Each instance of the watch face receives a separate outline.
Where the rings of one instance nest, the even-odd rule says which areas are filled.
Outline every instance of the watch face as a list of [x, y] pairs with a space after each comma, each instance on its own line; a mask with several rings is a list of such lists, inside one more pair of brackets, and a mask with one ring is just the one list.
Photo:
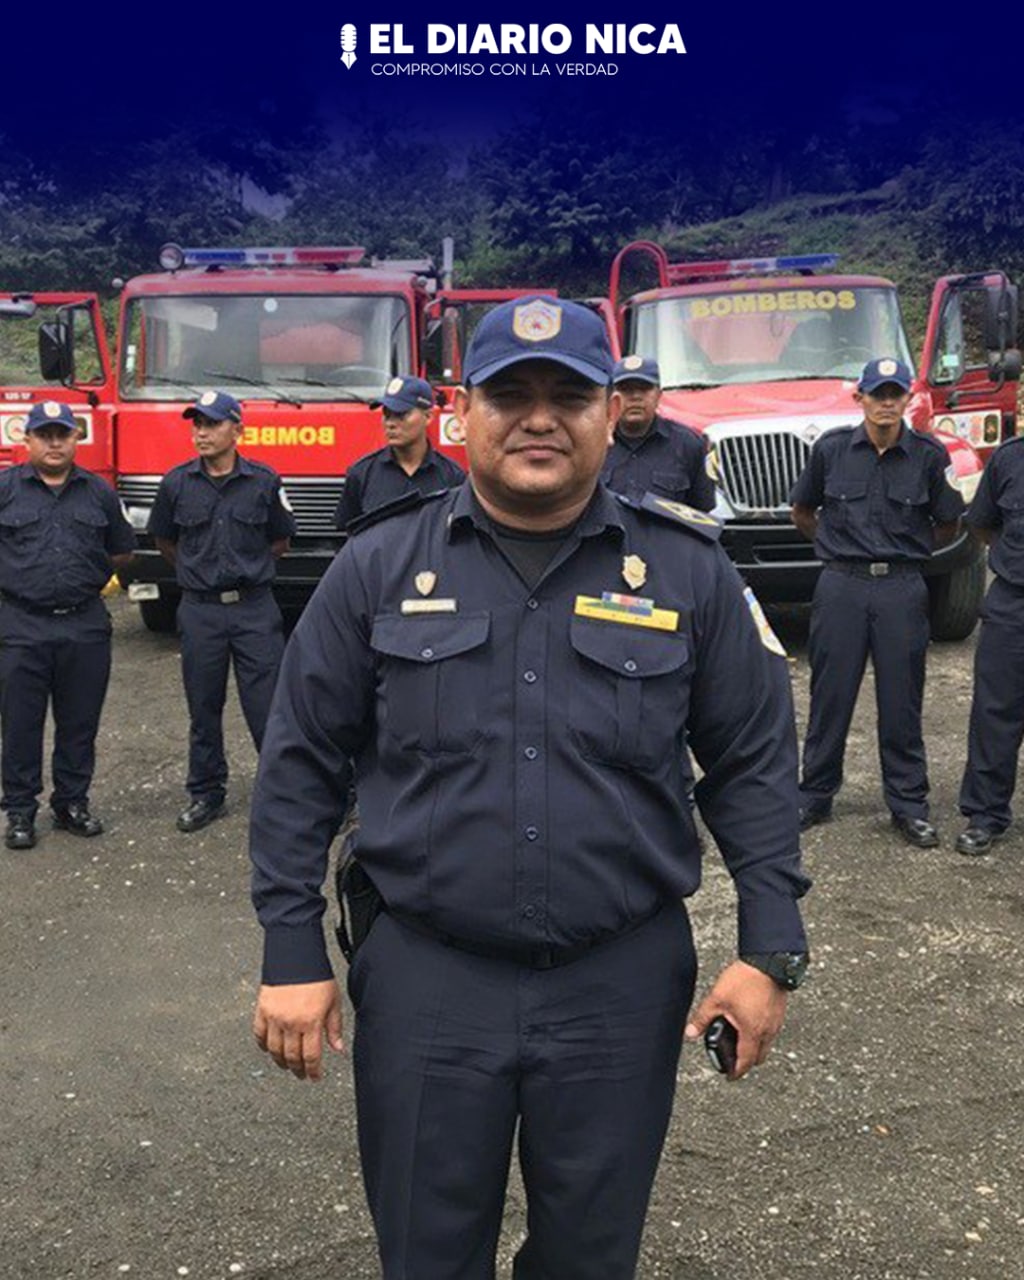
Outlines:
[[784, 985], [791, 989], [796, 989], [803, 981], [809, 965], [809, 959], [806, 954], [798, 953], [790, 953], [779, 957], [783, 962], [780, 968], [780, 978]]

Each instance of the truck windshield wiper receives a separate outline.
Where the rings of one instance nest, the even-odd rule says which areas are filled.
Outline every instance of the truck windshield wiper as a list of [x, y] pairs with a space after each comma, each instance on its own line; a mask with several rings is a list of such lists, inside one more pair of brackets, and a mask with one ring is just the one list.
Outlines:
[[152, 374], [145, 376], [144, 384], [153, 384], [170, 386], [186, 390], [193, 396], [196, 397], [200, 394], [198, 388], [184, 381], [166, 376]]
[[672, 384], [663, 384], [662, 390], [672, 391], [677, 390], [688, 390], [709, 389], [723, 385], [717, 382], [693, 381], [684, 383]]
[[284, 385], [299, 385], [330, 389], [332, 393], [332, 398], [342, 400], [361, 403], [369, 403], [368, 399], [345, 388], [339, 387], [334, 384], [323, 380], [310, 378], [292, 378], [288, 377], [277, 380]]
[[221, 378], [246, 385], [264, 389], [270, 392], [277, 401], [290, 404], [298, 408], [302, 408], [303, 404], [266, 381], [245, 376], [232, 371], [204, 369], [202, 375], [213, 378]]

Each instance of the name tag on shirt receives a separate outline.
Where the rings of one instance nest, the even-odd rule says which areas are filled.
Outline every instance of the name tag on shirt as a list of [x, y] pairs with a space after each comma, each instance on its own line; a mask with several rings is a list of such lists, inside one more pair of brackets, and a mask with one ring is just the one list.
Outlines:
[[605, 591], [600, 598], [583, 596], [576, 596], [574, 613], [579, 616], [627, 625], [667, 631], [677, 631], [679, 616], [677, 611], [656, 608], [653, 600]]
[[401, 601], [400, 610], [403, 615], [449, 613], [457, 613], [457, 601], [453, 598], [408, 598]]

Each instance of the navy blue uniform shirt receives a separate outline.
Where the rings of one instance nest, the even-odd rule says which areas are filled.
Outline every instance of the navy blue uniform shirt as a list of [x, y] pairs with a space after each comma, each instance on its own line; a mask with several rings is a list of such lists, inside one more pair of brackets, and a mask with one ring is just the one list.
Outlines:
[[458, 486], [464, 480], [464, 471], [453, 460], [435, 450], [428, 442], [428, 451], [417, 470], [409, 476], [397, 462], [391, 448], [387, 446], [356, 461], [346, 472], [344, 489], [336, 511], [335, 522], [338, 530], [344, 530], [351, 521], [413, 491], [425, 494]]
[[48, 486], [30, 463], [24, 463], [0, 472], [0, 592], [42, 608], [73, 608], [98, 595], [113, 574], [112, 556], [130, 553], [136, 545], [133, 530], [113, 489], [99, 477], [74, 465], [65, 484], [59, 488]]
[[[535, 586], [527, 587], [492, 538], [489, 521], [468, 484], [365, 529], [349, 539], [321, 581], [286, 649], [262, 750], [252, 812], [253, 895], [265, 933], [264, 979], [272, 984], [318, 980], [330, 975], [321, 922], [328, 848], [346, 809], [353, 758], [360, 810], [359, 857], [390, 907], [457, 937], [495, 945], [564, 947], [621, 932], [665, 903], [695, 893], [701, 878], [701, 849], [685, 791], [684, 739], [706, 772], [695, 792], [738, 889], [740, 947], [744, 951], [805, 950], [797, 899], [808, 887], [799, 859], [796, 735], [787, 663], [767, 648], [712, 520], [696, 533], [680, 526], [679, 517], [632, 509], [602, 486]], [[578, 597], [600, 598], [605, 591], [643, 597], [666, 614], [667, 629], [630, 624], [628, 611], [585, 617]], [[630, 588], [623, 576], [642, 564], [642, 584]]]
[[614, 491], [638, 500], [649, 491], [704, 511], [711, 511], [715, 504], [715, 487], [706, 470], [703, 440], [690, 428], [672, 423], [657, 415], [648, 432], [638, 440], [615, 430], [601, 475], [601, 481]]
[[989, 566], [994, 574], [1017, 587], [1024, 587], [1024, 451], [1021, 447], [1024, 437], [1014, 437], [1001, 444], [989, 458], [966, 518], [972, 527], [999, 531], [989, 548]]
[[272, 468], [238, 455], [234, 471], [219, 483], [208, 475], [198, 457], [171, 470], [161, 481], [147, 525], [150, 535], [173, 542], [177, 546], [176, 566], [178, 583], [185, 590], [216, 591], [270, 584], [276, 574], [271, 544], [294, 536], [296, 521], [284, 501], [280, 478]]
[[806, 466], [789, 496], [793, 504], [819, 510], [815, 548], [821, 560], [926, 561], [934, 548], [934, 524], [954, 523], [964, 512], [963, 498], [946, 473], [951, 461], [942, 443], [902, 425], [896, 444], [879, 455], [862, 424], [830, 430], [815, 442]]

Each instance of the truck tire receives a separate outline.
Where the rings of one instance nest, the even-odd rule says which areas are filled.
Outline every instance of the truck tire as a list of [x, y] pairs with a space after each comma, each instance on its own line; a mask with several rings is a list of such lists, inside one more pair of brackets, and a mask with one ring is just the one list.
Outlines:
[[931, 638], [937, 641], [960, 641], [970, 636], [976, 625], [986, 583], [986, 556], [983, 548], [977, 548], [970, 563], [943, 576], [929, 579]]
[[162, 596], [156, 599], [139, 601], [139, 607], [142, 620], [147, 630], [157, 633], [170, 633], [176, 629], [176, 616], [178, 601], [177, 597]]

